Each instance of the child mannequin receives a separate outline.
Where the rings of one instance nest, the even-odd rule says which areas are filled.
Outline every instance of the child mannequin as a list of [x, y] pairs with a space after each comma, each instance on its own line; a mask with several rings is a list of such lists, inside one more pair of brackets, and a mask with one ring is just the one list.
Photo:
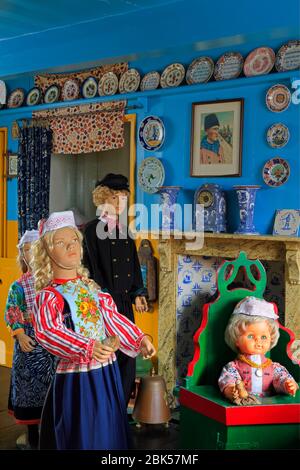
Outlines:
[[32, 230], [24, 233], [18, 245], [18, 262], [23, 273], [21, 277], [10, 286], [5, 312], [5, 320], [15, 340], [8, 408], [10, 413], [15, 417], [17, 424], [28, 424], [28, 444], [30, 449], [37, 449], [39, 436], [38, 431], [38, 426], [46, 393], [54, 375], [55, 367], [55, 358], [39, 345], [36, 344], [32, 322], [32, 308], [35, 297], [34, 282], [29, 263], [31, 258], [31, 245], [38, 237], [38, 231]]
[[237, 359], [228, 363], [223, 369], [218, 382], [221, 391], [227, 399], [237, 404], [247, 404], [258, 403], [253, 397], [270, 395], [276, 393], [284, 393], [294, 396], [299, 387], [293, 378], [283, 366], [265, 357], [266, 353], [277, 344], [279, 336], [278, 316], [275, 311], [274, 305], [262, 299], [254, 297], [245, 297], [235, 308], [225, 331], [225, 340], [231, 349], [238, 352]]
[[[128, 179], [122, 175], [109, 173], [102, 180], [97, 182], [93, 195], [93, 201], [97, 209], [99, 217], [86, 225], [84, 236], [84, 255], [83, 262], [89, 271], [91, 278], [100, 285], [102, 289], [110, 293], [119, 311], [134, 323], [134, 316], [132, 304], [134, 304], [137, 312], [146, 312], [148, 308], [146, 299], [147, 291], [144, 287], [139, 261], [134, 241], [130, 236], [126, 227], [121, 225], [120, 221], [124, 216], [129, 194]], [[135, 359], [127, 356], [118, 350], [117, 355], [126, 404], [129, 402], [131, 394], [135, 386]], [[126, 224], [127, 220], [122, 223]]]
[[[146, 358], [152, 357], [156, 351], [146, 336], [130, 321], [118, 312], [111, 295], [102, 292], [98, 285], [88, 278], [87, 271], [81, 265], [82, 249], [81, 244], [82, 236], [75, 226], [73, 212], [67, 211], [52, 214], [40, 226], [40, 238], [34, 245], [34, 266], [37, 294], [34, 312], [34, 321], [37, 340], [48, 350], [60, 358], [52, 387], [46, 400], [42, 419], [41, 440], [41, 448], [74, 449], [125, 449], [129, 447], [128, 428], [126, 410], [118, 366], [113, 348], [102, 343], [106, 338], [117, 335], [120, 341], [120, 350], [133, 357], [140, 353]], [[43, 439], [43, 426], [46, 433]]]

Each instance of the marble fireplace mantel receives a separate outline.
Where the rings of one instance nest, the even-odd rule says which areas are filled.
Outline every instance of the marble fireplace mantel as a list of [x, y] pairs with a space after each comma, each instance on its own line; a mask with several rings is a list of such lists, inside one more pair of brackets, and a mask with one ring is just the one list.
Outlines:
[[267, 261], [280, 261], [284, 263], [285, 271], [285, 325], [295, 333], [297, 339], [300, 339], [299, 309], [300, 297], [300, 238], [265, 235], [251, 235], [216, 233], [205, 233], [203, 247], [195, 249], [191, 242], [194, 232], [174, 232], [168, 239], [165, 232], [152, 232], [148, 234], [151, 238], [159, 239], [158, 243], [160, 256], [159, 291], [159, 318], [158, 345], [159, 373], [164, 376], [170, 395], [175, 384], [176, 313], [177, 273], [178, 255], [205, 256], [228, 258], [236, 258], [240, 251], [245, 251], [249, 259], [259, 259]]

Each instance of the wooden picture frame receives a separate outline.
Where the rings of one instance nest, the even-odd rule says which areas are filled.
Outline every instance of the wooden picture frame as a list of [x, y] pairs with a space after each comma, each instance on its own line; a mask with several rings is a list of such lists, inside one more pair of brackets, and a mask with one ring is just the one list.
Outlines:
[[237, 99], [192, 103], [192, 122], [191, 143], [190, 166], [190, 175], [193, 177], [214, 177], [241, 176], [242, 152], [243, 117], [244, 101], [243, 97]]

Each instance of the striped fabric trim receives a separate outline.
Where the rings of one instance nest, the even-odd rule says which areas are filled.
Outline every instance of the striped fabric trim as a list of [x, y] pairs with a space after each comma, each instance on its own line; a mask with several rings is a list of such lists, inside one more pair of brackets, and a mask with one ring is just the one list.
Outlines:
[[111, 364], [116, 361], [116, 357], [113, 353], [112, 358], [112, 359], [104, 363], [101, 363], [93, 359], [87, 364], [76, 364], [68, 361], [62, 360], [59, 363], [56, 370], [56, 373], [59, 374], [74, 373], [87, 372], [108, 366], [110, 364]]

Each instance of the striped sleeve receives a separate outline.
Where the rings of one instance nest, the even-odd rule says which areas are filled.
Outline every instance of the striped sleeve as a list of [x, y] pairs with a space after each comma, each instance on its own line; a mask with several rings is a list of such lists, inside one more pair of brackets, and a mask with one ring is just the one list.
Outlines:
[[99, 295], [100, 304], [102, 308], [102, 312], [107, 336], [118, 335], [120, 339], [120, 350], [125, 354], [131, 357], [135, 357], [139, 354], [141, 342], [145, 334], [132, 322], [126, 317], [118, 312], [116, 305], [111, 296], [108, 294], [101, 292]]
[[51, 290], [43, 289], [36, 297], [33, 309], [33, 324], [37, 341], [47, 350], [58, 357], [68, 359], [77, 364], [91, 362], [95, 340], [87, 338], [67, 328], [63, 322], [63, 300]]

